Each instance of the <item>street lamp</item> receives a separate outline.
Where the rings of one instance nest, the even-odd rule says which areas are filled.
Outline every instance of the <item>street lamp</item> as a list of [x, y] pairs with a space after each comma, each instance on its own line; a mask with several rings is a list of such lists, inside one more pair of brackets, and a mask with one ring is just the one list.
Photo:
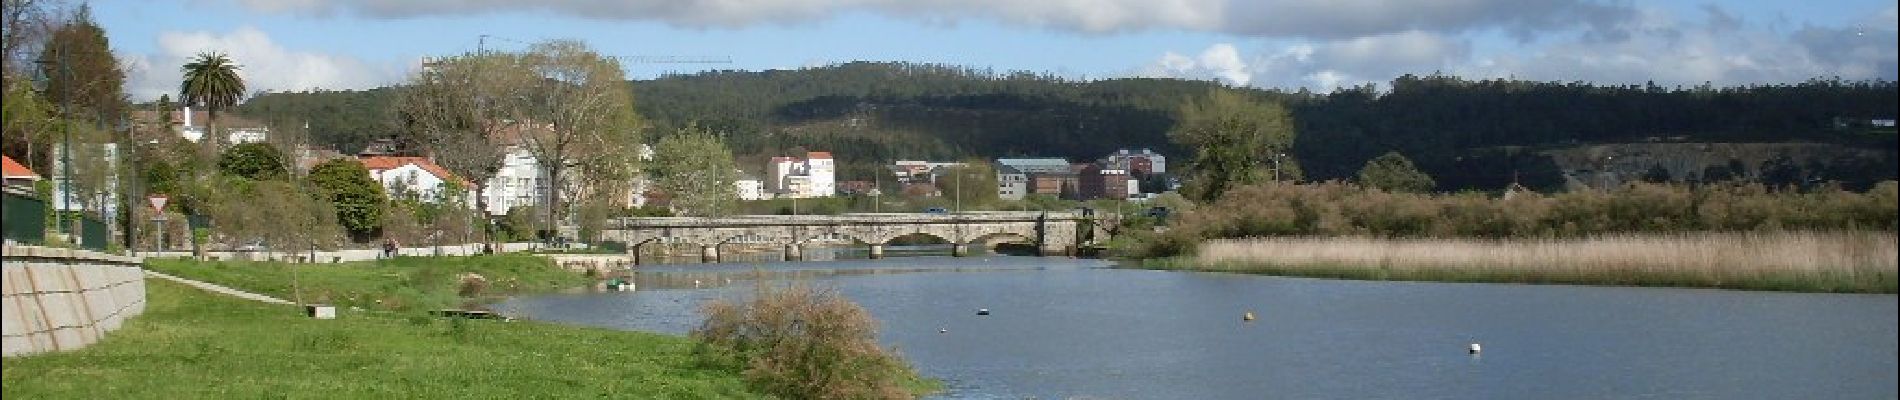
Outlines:
[[[60, 113], [61, 120], [60, 124], [62, 136], [61, 165], [63, 172], [63, 179], [59, 185], [61, 199], [63, 204], [61, 208], [63, 212], [70, 212], [72, 207], [72, 182], [73, 178], [70, 141], [71, 131], [67, 118], [69, 112], [71, 79], [70, 68], [64, 61], [64, 54], [61, 48], [54, 48], [56, 59], [51, 61], [42, 59], [33, 61], [37, 65], [41, 65], [39, 79], [35, 80], [35, 86], [39, 86], [42, 91], [49, 90], [46, 86], [50, 86], [50, 77], [45, 75], [46, 65], [57, 65], [60, 70], [62, 81], [62, 95]], [[64, 218], [55, 218], [55, 232], [64, 231], [62, 223]]]
[[1280, 159], [1286, 155], [1283, 153], [1274, 153], [1272, 159], [1274, 166], [1274, 181], [1279, 181], [1281, 176], [1280, 172], [1281, 170], [1280, 163]]

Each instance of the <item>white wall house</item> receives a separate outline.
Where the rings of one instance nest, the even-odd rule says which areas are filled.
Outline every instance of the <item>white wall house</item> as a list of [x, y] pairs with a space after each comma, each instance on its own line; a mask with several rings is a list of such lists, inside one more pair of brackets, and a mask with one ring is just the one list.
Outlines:
[[738, 199], [743, 201], [762, 200], [769, 198], [764, 187], [765, 182], [761, 179], [753, 177], [743, 177], [734, 181], [736, 195]]
[[364, 157], [359, 159], [369, 171], [372, 178], [380, 183], [390, 198], [411, 198], [430, 203], [439, 203], [447, 197], [444, 191], [451, 183], [462, 190], [458, 197], [464, 201], [473, 201], [474, 191], [469, 182], [450, 172], [426, 158], [418, 157]]
[[517, 207], [543, 206], [547, 204], [546, 180], [538, 162], [534, 156], [525, 149], [516, 148], [508, 152], [504, 157], [502, 165], [486, 182], [481, 189], [483, 198], [486, 203], [486, 212], [495, 216], [506, 215], [510, 209]]
[[809, 152], [806, 158], [802, 159], [795, 157], [774, 157], [767, 166], [769, 179], [765, 181], [764, 185], [767, 192], [776, 194], [780, 197], [804, 198], [833, 196], [836, 192], [835, 161], [829, 152]]

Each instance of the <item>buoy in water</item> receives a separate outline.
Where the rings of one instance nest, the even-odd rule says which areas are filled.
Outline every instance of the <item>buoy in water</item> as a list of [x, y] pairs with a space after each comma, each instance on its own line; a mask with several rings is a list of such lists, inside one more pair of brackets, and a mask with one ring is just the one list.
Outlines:
[[1243, 320], [1246, 321], [1252, 321], [1256, 319], [1255, 315], [1253, 313], [1249, 312], [1245, 312], [1243, 315]]
[[977, 311], [977, 315], [990, 315], [990, 310], [986, 309], [988, 308], [984, 308]]
[[1479, 354], [1482, 350], [1481, 344], [1476, 343], [1471, 343], [1468, 347], [1468, 354]]

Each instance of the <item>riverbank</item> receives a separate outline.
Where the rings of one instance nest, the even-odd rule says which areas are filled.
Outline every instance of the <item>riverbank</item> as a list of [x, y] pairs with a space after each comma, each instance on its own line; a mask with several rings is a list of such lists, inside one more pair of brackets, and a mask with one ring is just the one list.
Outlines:
[[1572, 239], [1393, 239], [1286, 237], [1214, 240], [1201, 244], [1195, 256], [1148, 260], [1140, 264], [1142, 268], [1243, 273], [1340, 279], [1691, 287], [1797, 292], [1896, 293], [1900, 250], [1892, 232], [1778, 232], [1774, 233], [1705, 233], [1622, 235]]
[[337, 320], [316, 320], [301, 316], [294, 307], [265, 304], [212, 294], [163, 280], [148, 279], [148, 311], [103, 341], [83, 350], [8, 359], [0, 369], [0, 394], [22, 398], [495, 398], [639, 397], [650, 398], [757, 398], [735, 369], [714, 367], [697, 361], [690, 338], [541, 323], [446, 319], [407, 313], [345, 310]]

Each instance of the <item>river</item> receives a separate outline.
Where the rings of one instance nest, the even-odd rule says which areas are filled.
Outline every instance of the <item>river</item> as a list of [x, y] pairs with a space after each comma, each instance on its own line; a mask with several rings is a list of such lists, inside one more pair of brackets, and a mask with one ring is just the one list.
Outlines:
[[[921, 257], [862, 261], [849, 253], [817, 256], [841, 261], [773, 262], [643, 266], [635, 275], [637, 291], [538, 295], [507, 300], [499, 307], [540, 320], [684, 335], [701, 320], [696, 307], [710, 299], [741, 294], [758, 280], [803, 279], [836, 288], [868, 309], [882, 323], [881, 343], [896, 348], [925, 374], [946, 383], [939, 398], [1016, 399], [1503, 398], [1700, 398], [1731, 399], [1896, 398], [1898, 304], [1894, 295], [1803, 294], [1690, 289], [1345, 281], [1224, 274], [1114, 269], [1105, 261], [1026, 257]], [[1470, 343], [1483, 344], [1479, 355], [1466, 352]]]

